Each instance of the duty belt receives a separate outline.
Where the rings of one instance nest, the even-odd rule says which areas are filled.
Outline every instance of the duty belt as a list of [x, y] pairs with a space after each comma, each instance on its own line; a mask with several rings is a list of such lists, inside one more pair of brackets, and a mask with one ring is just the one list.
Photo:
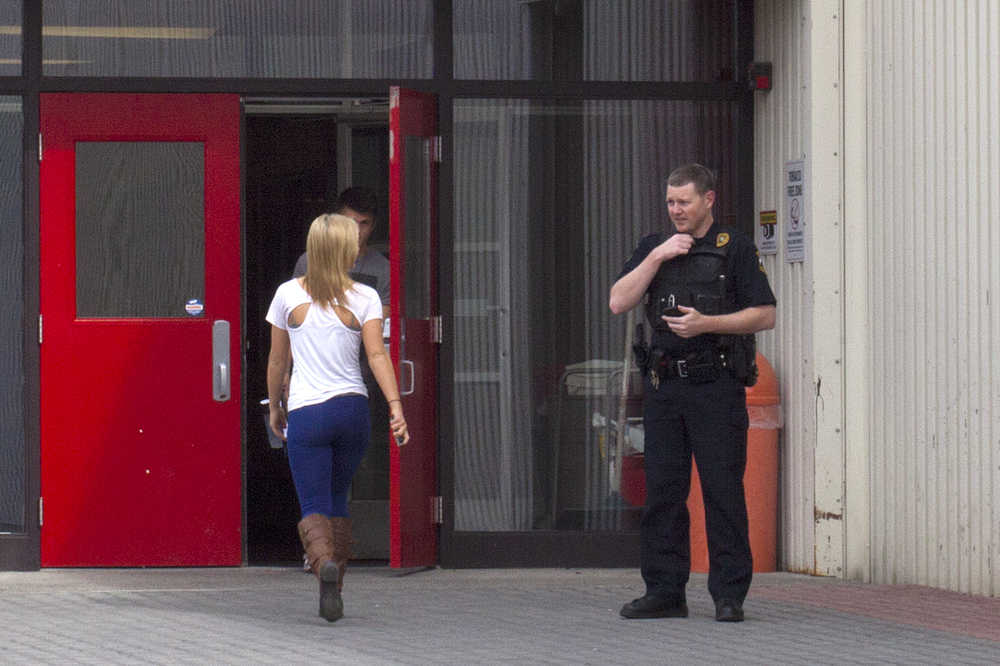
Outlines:
[[658, 354], [654, 351], [652, 355], [649, 371], [654, 388], [658, 388], [659, 382], [665, 379], [683, 379], [695, 382], [704, 382], [715, 381], [724, 367], [724, 360], [717, 351], [707, 350], [693, 352], [682, 356], [671, 356]]
[[661, 378], [680, 378], [684, 379], [688, 378], [688, 363], [687, 359], [681, 358], [679, 359], [665, 359], [661, 364]]

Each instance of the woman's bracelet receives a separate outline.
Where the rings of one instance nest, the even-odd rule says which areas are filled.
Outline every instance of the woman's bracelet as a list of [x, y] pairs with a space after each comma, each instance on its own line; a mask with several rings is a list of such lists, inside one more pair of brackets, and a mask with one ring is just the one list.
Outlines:
[[399, 399], [394, 399], [392, 400], [391, 400], [386, 401], [390, 404], [394, 402], [399, 402], [401, 405], [401, 400]]

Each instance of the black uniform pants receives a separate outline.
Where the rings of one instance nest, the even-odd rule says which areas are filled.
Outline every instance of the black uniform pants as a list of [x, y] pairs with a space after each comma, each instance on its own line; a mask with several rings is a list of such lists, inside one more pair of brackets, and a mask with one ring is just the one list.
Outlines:
[[743, 480], [746, 463], [748, 417], [745, 402], [745, 388], [725, 371], [717, 381], [698, 384], [679, 378], [662, 380], [656, 390], [646, 381], [644, 402], [645, 466], [647, 501], [641, 525], [641, 569], [648, 593], [684, 601], [690, 569], [690, 518], [686, 505], [691, 483], [691, 460], [693, 454], [702, 485], [710, 566], [708, 588], [713, 599], [744, 600], [751, 582], [752, 566]]

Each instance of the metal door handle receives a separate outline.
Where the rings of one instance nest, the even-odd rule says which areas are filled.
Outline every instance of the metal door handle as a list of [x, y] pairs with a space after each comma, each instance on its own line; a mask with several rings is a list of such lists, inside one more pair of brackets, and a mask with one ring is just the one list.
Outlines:
[[229, 400], [230, 394], [229, 352], [230, 332], [229, 321], [217, 320], [213, 322], [212, 331], [213, 369], [212, 377], [213, 389], [213, 400], [220, 402]]
[[[413, 362], [408, 360], [400, 360], [400, 372], [401, 376], [400, 381], [401, 386], [400, 391], [400, 395], [410, 395], [414, 393], [415, 377], [415, 370]], [[402, 371], [404, 367], [409, 367], [409, 388], [405, 390], [402, 387]]]

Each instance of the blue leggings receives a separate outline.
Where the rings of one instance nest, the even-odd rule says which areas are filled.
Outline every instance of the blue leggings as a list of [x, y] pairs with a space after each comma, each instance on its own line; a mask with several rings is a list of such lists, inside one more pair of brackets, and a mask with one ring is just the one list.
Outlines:
[[352, 479], [366, 452], [370, 434], [370, 418], [367, 398], [362, 395], [353, 394], [334, 397], [324, 402], [295, 409], [288, 414], [287, 449], [291, 471], [299, 502], [302, 517], [315, 513], [330, 517], [348, 517], [347, 496]]

